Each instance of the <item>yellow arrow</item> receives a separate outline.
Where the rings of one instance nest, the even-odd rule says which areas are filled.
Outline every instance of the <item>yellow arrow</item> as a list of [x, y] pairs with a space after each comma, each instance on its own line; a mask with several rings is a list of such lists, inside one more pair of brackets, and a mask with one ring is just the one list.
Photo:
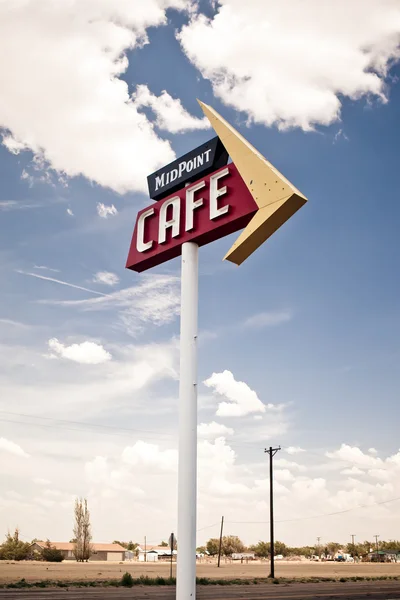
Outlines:
[[233, 245], [224, 258], [238, 265], [245, 260], [300, 208], [307, 202], [307, 198], [298, 190], [237, 131], [210, 106], [198, 101], [204, 113], [222, 142], [259, 208], [257, 212]]

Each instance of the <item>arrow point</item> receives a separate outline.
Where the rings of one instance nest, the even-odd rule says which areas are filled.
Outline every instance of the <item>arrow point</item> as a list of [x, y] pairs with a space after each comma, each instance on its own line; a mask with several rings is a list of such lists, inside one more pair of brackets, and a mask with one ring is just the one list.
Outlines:
[[268, 161], [234, 128], [211, 107], [199, 101], [201, 107], [231, 158], [248, 189], [252, 195], [259, 209], [227, 254], [224, 258], [239, 265], [303, 205], [307, 202], [307, 198], [294, 186]]

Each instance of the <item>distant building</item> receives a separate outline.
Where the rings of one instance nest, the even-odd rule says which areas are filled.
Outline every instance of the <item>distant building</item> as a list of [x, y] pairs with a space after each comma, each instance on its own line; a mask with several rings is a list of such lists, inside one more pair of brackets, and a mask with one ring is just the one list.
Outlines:
[[[145, 549], [139, 546], [137, 549], [138, 551], [138, 558], [140, 562], [155, 562], [159, 560], [164, 560], [171, 559], [171, 550], [169, 546], [150, 546]], [[173, 557], [177, 557], [177, 551], [173, 549]]]
[[[124, 561], [125, 557], [125, 548], [124, 548], [118, 544], [110, 544], [96, 543], [92, 545], [93, 551], [88, 561], [112, 561], [119, 562]], [[62, 552], [65, 560], [75, 560], [74, 551], [75, 544], [70, 542], [50, 542], [52, 547], [54, 547]], [[46, 546], [46, 542], [38, 541], [32, 544], [32, 549], [41, 552]]]
[[377, 562], [400, 562], [400, 551], [393, 549], [387, 550], [381, 550], [375, 551], [368, 553], [368, 557], [370, 561]]
[[244, 552], [242, 553], [233, 553], [232, 556], [232, 560], [255, 560], [255, 553]]

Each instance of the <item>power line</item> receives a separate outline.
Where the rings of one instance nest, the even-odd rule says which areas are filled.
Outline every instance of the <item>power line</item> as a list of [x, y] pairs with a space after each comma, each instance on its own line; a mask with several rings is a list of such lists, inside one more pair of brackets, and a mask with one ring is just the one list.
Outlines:
[[51, 421], [55, 421], [61, 423], [73, 424], [92, 427], [96, 427], [121, 431], [143, 433], [148, 433], [157, 435], [162, 435], [172, 437], [172, 434], [167, 434], [162, 432], [151, 430], [145, 430], [133, 428], [118, 427], [116, 426], [99, 424], [84, 422], [62, 419], [57, 417], [37, 416], [32, 414], [18, 413], [8, 411], [0, 410], [0, 413], [28, 418], [38, 419]]
[[196, 532], [199, 532], [209, 528], [217, 526], [220, 523], [216, 523], [209, 525], [196, 530]]
[[[370, 504], [359, 505], [351, 508], [329, 513], [326, 513], [312, 516], [295, 518], [291, 519], [277, 520], [274, 522], [279, 523], [284, 523], [291, 522], [308, 520], [313, 519], [332, 516], [345, 513], [364, 508], [368, 508], [374, 506], [387, 504], [393, 502], [400, 500], [400, 497], [396, 497], [388, 500], [377, 502]], [[227, 521], [227, 523], [234, 524], [268, 524], [270, 521]]]
[[[166, 438], [175, 439], [177, 435], [163, 432], [120, 427], [115, 426], [61, 419], [54, 417], [37, 416], [32, 414], [17, 413], [13, 412], [0, 410], [0, 413], [27, 418], [41, 420], [52, 421], [54, 425], [46, 425], [42, 423], [29, 422], [10, 419], [4, 419], [0, 418], [0, 422], [11, 423], [19, 425], [24, 425], [30, 427], [38, 427], [52, 429], [58, 427], [66, 431], [73, 431], [77, 432], [88, 431], [105, 435], [117, 435], [119, 431], [127, 435], [128, 433], [145, 434], [153, 434], [157, 436], [163, 435]], [[255, 447], [260, 445], [256, 442], [238, 442], [229, 438], [224, 439], [230, 445], [240, 447], [247, 445]], [[149, 441], [159, 442], [160, 438], [140, 436]], [[92, 430], [92, 428], [99, 428], [113, 431], [101, 431], [97, 432]], [[66, 427], [64, 424], [78, 425], [79, 428]]]

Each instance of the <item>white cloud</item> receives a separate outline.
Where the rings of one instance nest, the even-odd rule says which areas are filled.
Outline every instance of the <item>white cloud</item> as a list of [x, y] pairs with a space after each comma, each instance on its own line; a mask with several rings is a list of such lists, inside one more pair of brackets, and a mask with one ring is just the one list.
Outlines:
[[43, 204], [39, 203], [25, 202], [21, 201], [9, 200], [0, 201], [0, 211], [22, 210], [27, 209], [39, 208], [43, 207]]
[[346, 97], [356, 100], [371, 95], [386, 102], [385, 76], [391, 63], [399, 58], [400, 6], [396, 0], [369, 0], [367, 11], [364, 0], [339, 0], [328, 4], [319, 0], [277, 3], [273, 0], [220, 0], [217, 13], [211, 19], [197, 14], [178, 36], [185, 52], [204, 77], [211, 81], [214, 92], [224, 103], [248, 114], [249, 120], [270, 125], [275, 123], [282, 127], [298, 126], [306, 130], [317, 124], [328, 125], [340, 118], [341, 98]]
[[0, 322], [1, 324], [22, 329], [27, 329], [30, 327], [29, 326], [23, 323], [9, 319], [0, 318]]
[[185, 131], [211, 128], [207, 118], [196, 118], [184, 109], [180, 100], [172, 98], [165, 90], [158, 96], [154, 95], [149, 89], [147, 85], [138, 85], [135, 93], [133, 97], [134, 105], [139, 109], [143, 107], [149, 107], [156, 114], [156, 125], [161, 129], [173, 133], [181, 133]]
[[107, 295], [98, 293], [102, 298], [91, 298], [78, 300], [44, 301], [48, 304], [55, 304], [68, 307], [73, 306], [85, 311], [110, 311], [114, 321], [116, 311], [119, 311], [120, 320], [128, 333], [135, 336], [142, 331], [145, 324], [151, 323], [157, 326], [169, 323], [179, 314], [180, 306], [179, 278], [171, 276], [151, 275], [145, 275], [140, 278], [140, 283], [136, 286], [113, 292]]
[[295, 478], [291, 472], [287, 469], [275, 469], [274, 472], [274, 477], [277, 481], [282, 482], [286, 482], [293, 481]]
[[165, 470], [176, 470], [178, 458], [178, 454], [176, 450], [169, 449], [165, 450], [161, 450], [158, 445], [149, 443], [142, 441], [138, 441], [132, 446], [125, 448], [122, 454], [122, 461], [127, 464], [133, 466], [142, 466], [146, 468], [151, 468]]
[[233, 375], [230, 371], [226, 370], [220, 373], [213, 373], [204, 383], [207, 387], [212, 388], [214, 392], [226, 398], [229, 402], [219, 402], [216, 416], [243, 416], [251, 413], [264, 412], [273, 405], [264, 405], [254, 391], [244, 382], [236, 381]]
[[28, 458], [29, 456], [19, 445], [5, 438], [1, 437], [0, 440], [0, 452], [2, 451], [19, 457]]
[[352, 476], [356, 475], [363, 475], [364, 473], [365, 472], [358, 467], [354, 466], [353, 467], [344, 469], [341, 472], [341, 474], [346, 475]]
[[326, 457], [333, 459], [338, 459], [342, 461], [349, 462], [356, 466], [363, 468], [371, 468], [375, 467], [380, 466], [382, 462], [380, 458], [375, 458], [364, 453], [357, 447], [352, 447], [346, 444], [342, 444], [340, 448], [333, 452], [326, 452]]
[[110, 353], [106, 351], [102, 345], [92, 342], [85, 341], [79, 344], [74, 344], [67, 346], [59, 342], [56, 338], [51, 338], [48, 343], [49, 348], [53, 352], [52, 357], [63, 358], [82, 364], [92, 364], [94, 365], [103, 363], [109, 361], [112, 357]]
[[370, 469], [367, 474], [373, 478], [383, 481], [390, 481], [392, 478], [392, 474], [389, 470], [383, 469]]
[[228, 436], [234, 434], [234, 430], [220, 423], [213, 421], [209, 423], [200, 423], [198, 426], [198, 435], [201, 437], [211, 437]]
[[298, 447], [292, 446], [290, 446], [286, 448], [286, 452], [291, 455], [301, 453], [306, 451], [302, 448], [297, 446]]
[[349, 141], [349, 139], [347, 135], [345, 133], [342, 128], [339, 128], [339, 129], [334, 136], [333, 144], [334, 142], [334, 144], [338, 142], [341, 139], [345, 139], [343, 140]]
[[[174, 154], [169, 143], [159, 138], [145, 115], [138, 111], [129, 95], [128, 86], [120, 77], [128, 67], [126, 50], [140, 47], [147, 42], [146, 31], [148, 27], [166, 24], [166, 10], [172, 7], [182, 10], [189, 4], [188, 0], [148, 0], [144, 2], [134, 2], [127, 0], [58, 0], [24, 0], [19, 2], [4, 0], [0, 5], [0, 54], [9, 58], [2, 62], [0, 75], [3, 86], [0, 104], [0, 125], [6, 129], [3, 142], [10, 152], [17, 153], [25, 149], [33, 150], [37, 164], [49, 166], [64, 176], [82, 176], [122, 193], [131, 190], [145, 190], [147, 174], [174, 159]], [[34, 48], [34, 60], [27, 61], [26, 57], [32, 54]]]
[[50, 480], [43, 478], [35, 478], [34, 477], [33, 482], [37, 485], [46, 486], [51, 484]]
[[245, 320], [243, 326], [249, 328], [253, 328], [258, 329], [258, 328], [274, 326], [290, 321], [292, 318], [292, 313], [289, 311], [278, 311], [274, 312], [273, 311], [269, 312], [265, 312], [259, 313]]
[[102, 218], [108, 218], [108, 216], [114, 216], [118, 214], [118, 212], [116, 208], [113, 204], [110, 206], [104, 204], [99, 202], [96, 207], [98, 215]]
[[74, 215], [73, 211], [69, 208], [68, 207], [66, 211], [69, 216], [74, 216]]
[[294, 470], [298, 470], [299, 472], [303, 472], [307, 470], [306, 466], [300, 464], [292, 461], [290, 461], [284, 458], [275, 458], [274, 460], [274, 464], [278, 467], [282, 467]]
[[368, 449], [368, 452], [373, 455], [377, 455], [378, 453], [378, 451], [374, 448], [372, 447]]
[[93, 282], [98, 283], [100, 283], [109, 286], [113, 286], [119, 283], [119, 278], [115, 273], [103, 271], [102, 272], [98, 272], [94, 275]]
[[60, 272], [59, 269], [56, 269], [48, 267], [44, 265], [34, 265], [34, 269], [42, 270], [46, 270], [54, 272]]

